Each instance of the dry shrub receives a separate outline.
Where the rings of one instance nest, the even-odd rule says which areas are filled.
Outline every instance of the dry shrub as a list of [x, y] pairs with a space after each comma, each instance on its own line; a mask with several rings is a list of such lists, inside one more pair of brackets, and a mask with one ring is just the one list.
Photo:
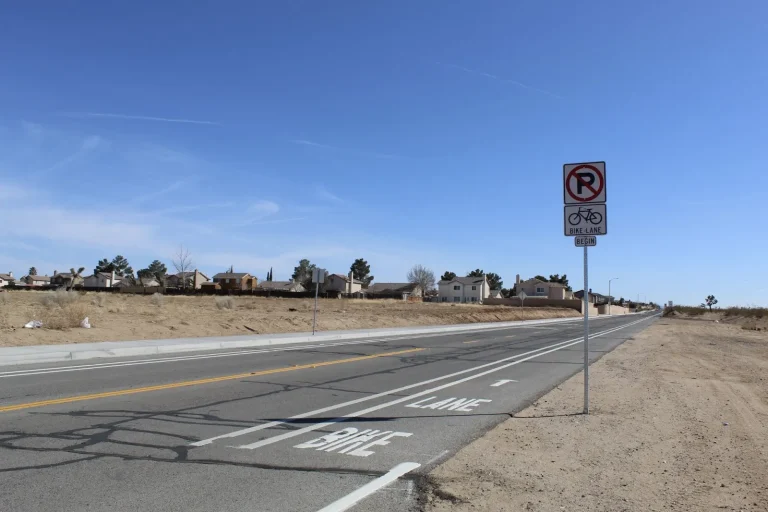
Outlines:
[[235, 305], [235, 301], [233, 297], [225, 296], [227, 297], [215, 297], [215, 302], [217, 309], [221, 310], [222, 309], [234, 309]]
[[160, 308], [164, 306], [165, 302], [165, 297], [163, 294], [155, 292], [150, 298], [150, 303]]
[[64, 307], [67, 305], [72, 304], [78, 301], [80, 295], [75, 291], [58, 290], [45, 293], [41, 301], [46, 308]]
[[104, 307], [106, 304], [106, 294], [104, 293], [97, 293], [93, 298], [91, 302], [92, 305], [99, 307]]
[[60, 307], [50, 307], [43, 311], [41, 318], [43, 328], [50, 329], [62, 329], [79, 327], [83, 319], [89, 316], [88, 311], [88, 306], [82, 302], [72, 302]]

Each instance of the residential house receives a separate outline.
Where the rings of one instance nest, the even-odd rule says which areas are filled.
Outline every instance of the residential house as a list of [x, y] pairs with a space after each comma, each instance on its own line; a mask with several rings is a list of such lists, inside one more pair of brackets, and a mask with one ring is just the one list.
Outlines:
[[325, 282], [322, 286], [323, 291], [335, 291], [350, 294], [362, 292], [362, 281], [353, 278], [353, 274], [351, 271], [348, 276], [341, 274], [330, 274], [326, 277]]
[[441, 280], [438, 284], [438, 296], [440, 302], [465, 303], [480, 303], [490, 295], [490, 289], [486, 276], [478, 277], [456, 277], [451, 280]]
[[146, 287], [159, 287], [163, 285], [159, 282], [156, 278], [152, 276], [141, 276], [136, 281], [136, 286]]
[[16, 280], [15, 279], [13, 275], [13, 272], [10, 271], [6, 274], [4, 274], [0, 273], [0, 287], [5, 287], [10, 285], [14, 285]]
[[[598, 305], [604, 304], [608, 304], [609, 300], [608, 296], [593, 292], [590, 288], [588, 295], [588, 302]], [[580, 290], [573, 293], [573, 297], [583, 301], [584, 295], [584, 290]]]
[[62, 287], [66, 287], [71, 285], [76, 286], [82, 285], [83, 281], [83, 277], [76, 278], [74, 283], [71, 283], [72, 279], [72, 274], [67, 272], [59, 273], [55, 269], [53, 275], [50, 279], [50, 284], [56, 286]]
[[527, 298], [542, 298], [562, 300], [571, 298], [571, 294], [567, 289], [566, 285], [559, 283], [544, 281], [536, 278], [532, 278], [527, 280], [521, 281], [519, 275], [517, 275], [515, 289], [518, 294], [521, 290], [525, 292]]
[[223, 272], [225, 273], [219, 273], [213, 276], [213, 282], [219, 285], [221, 289], [230, 290], [252, 290], [256, 289], [258, 282], [257, 278], [252, 276], [248, 273]]
[[489, 298], [499, 299], [504, 298], [502, 294], [502, 290], [500, 289], [490, 290]]
[[289, 281], [263, 281], [258, 284], [257, 289], [267, 291], [280, 291], [297, 293], [306, 291], [305, 287], [300, 283]]
[[117, 282], [121, 280], [120, 276], [116, 276], [115, 271], [109, 272], [98, 272], [92, 275], [83, 278], [83, 286], [89, 288], [112, 288]]
[[172, 288], [183, 288], [184, 283], [186, 280], [186, 288], [196, 289], [200, 289], [203, 284], [210, 281], [209, 277], [195, 269], [194, 272], [180, 272], [176, 274], [170, 274], [166, 276], [166, 286]]
[[49, 276], [45, 275], [46, 276], [33, 275], [24, 276], [21, 280], [27, 285], [31, 287], [40, 286], [45, 286], [50, 285], [51, 279]]
[[421, 297], [423, 294], [421, 286], [416, 283], [375, 283], [366, 288], [366, 293], [373, 296], [378, 295], [401, 295], [408, 297]]

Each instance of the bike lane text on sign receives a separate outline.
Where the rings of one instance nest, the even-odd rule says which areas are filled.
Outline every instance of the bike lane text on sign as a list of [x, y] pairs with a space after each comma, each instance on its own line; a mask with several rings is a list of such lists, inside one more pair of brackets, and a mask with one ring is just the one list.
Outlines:
[[564, 232], [565, 236], [585, 236], [590, 235], [594, 236], [607, 234], [607, 209], [605, 204], [589, 204], [587, 205], [566, 205], [564, 208]]
[[606, 177], [606, 169], [605, 162], [593, 162], [589, 163], [567, 164], [563, 165], [564, 186], [564, 204], [570, 204], [601, 203], [605, 203], [607, 194]]

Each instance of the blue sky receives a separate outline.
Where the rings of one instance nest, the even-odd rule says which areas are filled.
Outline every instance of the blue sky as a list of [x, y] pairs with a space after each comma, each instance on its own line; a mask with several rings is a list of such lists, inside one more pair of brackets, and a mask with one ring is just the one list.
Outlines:
[[136, 2], [19, 3], [4, 9], [0, 37], [0, 219], [0, 270], [22, 275], [34, 264], [42, 274], [81, 265], [91, 270], [99, 258], [123, 254], [137, 270], [156, 258], [168, 263], [179, 243], [188, 246], [198, 267], [212, 274], [229, 266], [263, 277], [271, 266], [276, 279], [287, 279], [302, 256], [334, 272], [346, 272], [355, 257], [367, 258], [378, 281], [401, 281], [412, 264], [461, 273], [478, 267], [501, 275], [509, 286], [516, 275], [567, 273], [575, 290], [582, 288], [582, 254], [562, 232], [562, 164], [603, 159], [607, 162], [609, 232], [590, 253], [591, 287], [604, 293], [611, 277], [616, 296], [695, 304], [713, 292], [723, 304], [768, 305], [768, 215], [766, 162], [768, 103], [768, 3], [756, 0], [733, 3], [689, 1], [663, 2], [315, 2], [311, 1], [198, 3]]

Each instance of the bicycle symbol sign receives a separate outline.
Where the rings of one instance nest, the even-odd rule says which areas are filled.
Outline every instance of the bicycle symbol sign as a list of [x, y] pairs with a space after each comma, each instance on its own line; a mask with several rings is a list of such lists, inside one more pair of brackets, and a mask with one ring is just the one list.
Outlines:
[[563, 166], [564, 176], [564, 204], [570, 204], [599, 203], [606, 203], [606, 185], [605, 162], [592, 162], [594, 163], [566, 164]]
[[586, 205], [565, 205], [564, 210], [565, 220], [564, 224], [566, 236], [570, 236], [603, 235], [607, 234], [607, 213], [605, 204], [588, 204]]

